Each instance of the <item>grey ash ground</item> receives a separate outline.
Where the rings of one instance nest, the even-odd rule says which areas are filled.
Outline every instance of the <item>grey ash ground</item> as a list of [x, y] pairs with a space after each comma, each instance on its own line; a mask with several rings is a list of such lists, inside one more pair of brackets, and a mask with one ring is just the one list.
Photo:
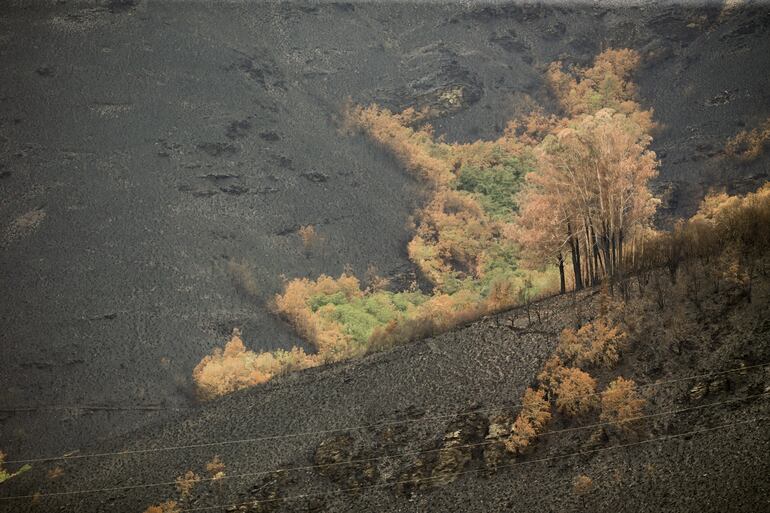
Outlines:
[[[256, 389], [241, 391], [150, 428], [97, 445], [99, 451], [151, 450], [145, 453], [36, 464], [38, 468], [10, 483], [10, 492], [29, 495], [42, 486], [47, 493], [118, 487], [94, 493], [14, 501], [9, 511], [141, 511], [150, 504], [177, 497], [172, 479], [190, 469], [206, 478], [205, 464], [218, 454], [226, 466], [226, 479], [198, 484], [180, 507], [194, 510], [263, 512], [411, 511], [415, 512], [602, 511], [753, 512], [766, 510], [770, 487], [770, 429], [757, 419], [770, 418], [770, 369], [754, 367], [770, 360], [770, 323], [763, 317], [768, 290], [766, 281], [758, 305], [724, 295], [704, 301], [705, 321], [693, 309], [680, 335], [661, 340], [652, 331], [624, 352], [620, 373], [641, 383], [676, 381], [647, 389], [648, 414], [685, 410], [644, 421], [638, 438], [618, 438], [600, 428], [574, 429], [595, 424], [595, 416], [572, 420], [556, 415], [547, 431], [568, 431], [540, 437], [533, 451], [513, 461], [490, 444], [490, 412], [511, 412], [554, 348], [561, 328], [594, 316], [601, 304], [596, 293], [554, 298], [479, 321], [461, 329], [352, 362], [322, 367], [278, 378]], [[582, 473], [592, 477], [595, 487], [585, 496], [574, 494], [572, 480]], [[686, 380], [680, 378], [743, 367], [749, 370]], [[57, 480], [46, 479], [45, 471], [61, 464], [66, 474]], [[621, 445], [673, 436], [672, 439], [629, 447]], [[603, 386], [613, 374], [597, 373]], [[198, 444], [205, 446], [168, 450], [162, 448]]]
[[[202, 3], [128, 2], [11, 2], [0, 9], [0, 240], [1, 447], [13, 456], [36, 456], [119, 447], [323, 428], [329, 420], [349, 424], [416, 411], [468, 407], [483, 396], [516, 397], [533, 378], [554, 339], [531, 335], [522, 341], [486, 322], [428, 342], [350, 364], [302, 373], [203, 407], [192, 399], [190, 377], [193, 366], [238, 325], [254, 350], [304, 344], [285, 323], [269, 313], [265, 303], [281, 289], [282, 277], [339, 274], [348, 263], [360, 275], [371, 264], [398, 281], [413, 273], [405, 254], [408, 217], [421, 200], [420, 187], [382, 149], [339, 132], [339, 110], [348, 97], [359, 103], [377, 102], [396, 109], [431, 104], [444, 114], [431, 122], [449, 141], [496, 137], [508, 119], [527, 110], [526, 95], [553, 109], [543, 86], [543, 71], [550, 62], [587, 63], [604, 47], [630, 47], [641, 51], [646, 63], [637, 76], [642, 104], [653, 108], [661, 127], [653, 145], [663, 162], [655, 188], [664, 201], [659, 223], [692, 213], [709, 186], [726, 186], [729, 192], [746, 192], [769, 178], [767, 159], [740, 166], [720, 155], [724, 139], [770, 115], [770, 9], [758, 3], [722, 16], [720, 5], [700, 8], [654, 3], [619, 8], [525, 5], [233, 3], [214, 7]], [[392, 510], [481, 511], [580, 509], [542, 467], [512, 486], [510, 476], [464, 481], [421, 499], [398, 499]], [[703, 444], [695, 452], [678, 451], [665, 472], [715, 461], [733, 477], [767, 475], [767, 458], [756, 460], [766, 440], [746, 435], [742, 448]], [[732, 485], [717, 500], [711, 479], [693, 480], [690, 490], [674, 489], [662, 472], [658, 482], [668, 490], [656, 510], [761, 511], [763, 504], [745, 502]], [[100, 467], [97, 483], [114, 485], [131, 468], [131, 482], [161, 478], [183, 463], [172, 460], [153, 466], [137, 461]], [[244, 261], [252, 268], [259, 293], [253, 298], [233, 286], [227, 261]], [[113, 511], [139, 511], [159, 496], [148, 494], [115, 497]], [[222, 455], [225, 461], [268, 461], [275, 448], [256, 447]], [[303, 252], [296, 230], [313, 223], [325, 241], [309, 255]], [[379, 502], [376, 496], [326, 505], [333, 510], [365, 511]], [[609, 512], [624, 496], [645, 497], [645, 488], [621, 488], [601, 504]], [[273, 461], [307, 461], [310, 441]], [[97, 502], [63, 502], [64, 511], [110, 508]], [[561, 499], [544, 506], [524, 486]], [[235, 483], [221, 492], [224, 502], [247, 489]], [[444, 101], [458, 87], [464, 91], [459, 102]], [[750, 481], [758, 493], [767, 494], [767, 482]], [[487, 493], [499, 494], [500, 502], [486, 504]], [[72, 478], [91, 472], [85, 467], [71, 470]], [[517, 351], [499, 352], [507, 344], [517, 344]]]

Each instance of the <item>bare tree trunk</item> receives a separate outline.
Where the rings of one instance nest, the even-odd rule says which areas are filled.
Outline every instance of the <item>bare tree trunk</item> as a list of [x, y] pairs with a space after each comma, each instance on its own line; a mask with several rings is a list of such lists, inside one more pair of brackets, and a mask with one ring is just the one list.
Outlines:
[[613, 269], [610, 245], [610, 235], [607, 231], [606, 221], [603, 225], [603, 232], [600, 237], [602, 241], [602, 247], [605, 261], [606, 265], [605, 274], [609, 276], [613, 275]]
[[599, 243], [596, 236], [596, 230], [591, 225], [590, 233], [591, 231], [592, 245], [592, 250], [597, 276], [601, 273], [606, 275], [606, 265], [602, 260], [602, 256], [600, 252]]
[[579, 246], [574, 239], [571, 225], [568, 221], [567, 228], [567, 234], [570, 245], [572, 258], [574, 276], [575, 278], [575, 290], [583, 290], [583, 285], [581, 267]]
[[591, 249], [589, 222], [584, 221], [584, 232], [586, 244], [586, 252], [585, 257], [586, 265], [588, 272], [587, 276], [588, 282], [591, 286], [594, 286], [596, 281], [596, 274], [594, 266], [595, 260], [591, 258], [590, 247]]

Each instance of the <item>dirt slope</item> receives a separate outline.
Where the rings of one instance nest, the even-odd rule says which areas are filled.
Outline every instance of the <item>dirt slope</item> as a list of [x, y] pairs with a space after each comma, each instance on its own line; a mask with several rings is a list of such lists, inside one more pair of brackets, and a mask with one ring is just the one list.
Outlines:
[[[189, 469], [207, 477], [206, 464], [217, 454], [224, 463], [226, 479], [198, 484], [182, 508], [209, 508], [213, 511], [586, 511], [761, 511], [767, 505], [770, 433], [761, 418], [770, 418], [770, 369], [755, 366], [770, 361], [770, 325], [759, 316], [767, 304], [767, 295], [756, 295], [761, 304], [720, 300], [714, 303], [723, 316], [708, 320], [674, 346], [662, 340], [648, 340], [625, 351], [619, 373], [642, 383], [663, 383], [649, 388], [646, 415], [683, 410], [647, 420], [639, 438], [609, 438], [598, 429], [574, 429], [595, 424], [593, 417], [570, 420], [557, 415], [547, 429], [558, 433], [539, 438], [533, 452], [513, 461], [503, 456], [495, 471], [487, 452], [490, 411], [512, 411], [524, 389], [529, 386], [553, 349], [561, 328], [594, 316], [598, 307], [596, 294], [550, 299], [535, 305], [479, 321], [460, 330], [348, 363], [304, 371], [205, 405], [193, 413], [181, 415], [166, 424], [98, 445], [98, 451], [140, 450], [225, 441], [239, 442], [63, 462], [64, 476], [52, 482], [43, 473], [55, 463], [38, 463], [34, 470], [11, 483], [9, 494], [117, 488], [83, 495], [44, 497], [37, 507], [24, 500], [11, 503], [15, 511], [61, 510], [66, 511], [141, 511], [150, 504], [177, 497], [172, 480]], [[585, 495], [574, 494], [571, 481], [581, 473], [592, 477], [595, 487]], [[688, 380], [682, 378], [742, 367], [748, 370]], [[466, 448], [454, 453], [436, 452], [454, 441]], [[143, 483], [167, 483], [158, 487], [120, 488]], [[623, 447], [640, 441], [674, 436], [668, 440]], [[603, 384], [612, 378], [600, 372], [596, 375]], [[294, 497], [298, 500], [272, 502], [275, 498]]]
[[[0, 406], [4, 409], [45, 407], [31, 412], [0, 412], [3, 448], [13, 455], [48, 454], [101, 445], [97, 441], [175, 418], [174, 408], [191, 408], [189, 375], [194, 364], [239, 325], [253, 349], [301, 344], [289, 327], [269, 313], [264, 303], [281, 287], [281, 278], [339, 272], [349, 263], [360, 274], [371, 264], [397, 277], [411, 273], [405, 253], [407, 219], [420, 198], [418, 187], [384, 152], [363, 140], [339, 135], [335, 119], [344, 100], [379, 102], [396, 108], [431, 103], [446, 113], [433, 124], [452, 141], [494, 136], [523, 106], [525, 94], [552, 108], [542, 82], [543, 67], [559, 57], [570, 63], [588, 63], [603, 46], [629, 46], [640, 50], [648, 60], [638, 77], [642, 101], [653, 108], [663, 127], [654, 144], [663, 162], [657, 188], [665, 200], [662, 220], [691, 211], [709, 185], [728, 185], [731, 190], [747, 190], [768, 177], [767, 159], [741, 167], [719, 156], [722, 141], [744, 125], [749, 126], [770, 114], [768, 85], [770, 11], [761, 5], [720, 18], [720, 8], [688, 9], [657, 4], [620, 9], [534, 5], [302, 4], [230, 4], [214, 8], [203, 3], [121, 1], [106, 3], [11, 2], [0, 9], [0, 191], [0, 273], [3, 362]], [[315, 386], [296, 388], [297, 417], [271, 416], [263, 427], [279, 432], [296, 421], [321, 422], [299, 407], [333, 395], [324, 383], [337, 384], [339, 368]], [[228, 259], [244, 260], [253, 270], [259, 294], [253, 299], [236, 290], [226, 269]], [[313, 223], [325, 240], [322, 247], [305, 256], [295, 230]], [[506, 382], [518, 391], [531, 377], [539, 353], [533, 349], [533, 364]], [[446, 374], [442, 390], [473, 400], [453, 382], [465, 369]], [[496, 390], [495, 371], [488, 370], [483, 391]], [[117, 408], [154, 407], [154, 411], [84, 409], [80, 406]], [[441, 357], [425, 353], [423, 370], [432, 368]], [[410, 391], [422, 375], [415, 369], [414, 380], [397, 383]], [[459, 86], [464, 91], [458, 103], [448, 99]], [[361, 399], [360, 412], [375, 407]]]

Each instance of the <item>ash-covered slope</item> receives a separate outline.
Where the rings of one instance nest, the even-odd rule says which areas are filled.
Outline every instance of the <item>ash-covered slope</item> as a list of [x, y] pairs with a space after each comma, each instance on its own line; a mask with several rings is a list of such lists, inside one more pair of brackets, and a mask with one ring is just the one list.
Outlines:
[[[364, 140], [339, 134], [336, 119], [343, 101], [378, 102], [398, 109], [429, 104], [444, 112], [432, 124], [451, 141], [496, 136], [509, 118], [528, 109], [528, 96], [550, 108], [553, 104], [543, 86], [543, 70], [550, 62], [589, 63], [602, 47], [633, 47], [647, 59], [637, 78], [643, 104], [653, 107], [662, 128], [653, 145], [663, 159], [658, 189], [664, 198], [664, 217], [691, 212], [708, 185], [726, 185], [733, 190], [749, 189], [768, 176], [766, 159], [744, 167], [720, 157], [721, 144], [729, 135], [768, 116], [770, 12], [762, 5], [722, 16], [719, 7], [701, 9], [651, 5], [621, 9], [528, 5], [479, 6], [370, 3], [330, 4], [241, 3], [213, 6], [190, 2], [40, 3], [5, 5], [0, 13], [0, 191], [2, 319], [2, 409], [56, 407], [28, 412], [2, 412], [3, 448], [15, 456], [62, 453], [173, 415], [167, 408], [191, 408], [189, 375], [196, 362], [238, 325], [253, 348], [287, 347], [301, 343], [287, 326], [268, 312], [265, 303], [281, 286], [281, 278], [341, 272], [346, 263], [362, 274], [369, 264], [395, 277], [411, 273], [405, 253], [408, 217], [420, 200], [419, 187], [387, 155]], [[258, 293], [250, 298], [235, 288], [226, 267], [229, 260], [244, 261], [253, 271]], [[295, 231], [305, 224], [315, 224], [324, 242], [307, 256]], [[275, 431], [298, 419], [271, 417]], [[302, 419], [312, 419], [311, 410], [297, 410]], [[319, 381], [318, 394], [328, 395]]]
[[[204, 405], [197, 411], [170, 419], [167, 423], [98, 445], [98, 452], [136, 451], [140, 452], [37, 464], [37, 468], [8, 483], [8, 494], [54, 493], [31, 502], [27, 499], [1, 503], [15, 511], [137, 511], [173, 498], [182, 511], [313, 512], [413, 511], [417, 512], [598, 511], [756, 512], [765, 509], [770, 488], [769, 431], [770, 353], [770, 326], [762, 313], [768, 304], [767, 280], [757, 283], [752, 303], [730, 288], [719, 295], [707, 294], [701, 304], [705, 317], [689, 302], [680, 318], [669, 314], [684, 304], [672, 287], [663, 307], [647, 305], [661, 320], [646, 321], [657, 328], [632, 336], [617, 369], [592, 371], [602, 388], [619, 374], [644, 386], [646, 419], [636, 424], [635, 435], [620, 436], [602, 427], [594, 413], [573, 420], [557, 413], [530, 450], [515, 459], [496, 451], [493, 422], [495, 413], [514, 412], [524, 389], [533, 385], [563, 328], [592, 318], [603, 309], [598, 293], [553, 298], [473, 323], [462, 329], [351, 362], [296, 373]], [[204, 479], [182, 500], [173, 480], [190, 470]], [[208, 464], [217, 456], [225, 476], [213, 481]], [[55, 480], [45, 478], [46, 470], [60, 464], [65, 475]], [[573, 482], [580, 475], [588, 476], [593, 484], [576, 492]], [[76, 490], [92, 490], [88, 493], [67, 495]]]

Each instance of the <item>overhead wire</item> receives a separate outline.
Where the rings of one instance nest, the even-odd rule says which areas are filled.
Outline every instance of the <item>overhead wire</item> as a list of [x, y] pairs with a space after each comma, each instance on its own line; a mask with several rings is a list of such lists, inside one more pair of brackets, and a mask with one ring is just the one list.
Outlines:
[[[310, 493], [291, 496], [249, 501], [248, 502], [213, 505], [180, 509], [180, 513], [246, 506], [253, 506], [281, 501], [299, 500], [362, 491], [369, 489], [388, 488], [393, 486], [415, 484], [446, 479], [446, 475], [395, 481], [336, 490]], [[500, 465], [496, 468], [521, 466], [581, 456], [586, 456], [602, 452], [615, 450], [687, 437], [755, 422], [763, 422], [770, 419], [766, 417], [760, 417], [749, 420], [724, 424], [708, 428], [679, 433], [646, 440], [554, 456], [522, 461], [516, 461]], [[485, 467], [452, 473], [452, 477], [473, 474], [488, 471]]]
[[[502, 443], [499, 439], [482, 442], [456, 445], [434, 449], [413, 451], [404, 451], [381, 456], [321, 464], [287, 467], [261, 471], [205, 478], [198, 478], [195, 482], [209, 482], [262, 476], [279, 472], [306, 471], [344, 465], [354, 465], [387, 459], [428, 454], [451, 450], [480, 447]], [[770, 392], [759, 394], [680, 409], [633, 417], [619, 421], [609, 421], [542, 432], [534, 435], [536, 438], [552, 435], [591, 429], [617, 424], [627, 424], [642, 420], [683, 413], [755, 399], [762, 397], [770, 397]], [[166, 486], [174, 486], [178, 484], [176, 480], [171, 481], [79, 490], [0, 497], [0, 501], [5, 500], [76, 495], [81, 495], [161, 487]]]
[[[366, 430], [375, 428], [418, 423], [424, 423], [477, 414], [497, 412], [520, 407], [522, 403], [516, 403], [488, 408], [481, 408], [411, 419], [391, 420], [353, 426], [346, 426], [321, 430], [272, 435], [266, 435], [249, 438], [222, 440], [213, 442], [205, 442], [181, 445], [177, 445], [109, 452], [82, 454], [71, 454], [56, 456], [7, 460], [5, 464], [14, 464], [37, 463], [55, 461], [63, 461], [102, 457], [113, 457], [202, 448], [271, 441], [294, 438], [305, 437]], [[726, 370], [637, 385], [637, 388], [642, 389], [672, 384], [681, 382], [758, 369], [764, 367], [770, 366], [770, 362], [738, 367]], [[576, 398], [598, 397], [602, 392], [594, 392], [578, 396]]]

